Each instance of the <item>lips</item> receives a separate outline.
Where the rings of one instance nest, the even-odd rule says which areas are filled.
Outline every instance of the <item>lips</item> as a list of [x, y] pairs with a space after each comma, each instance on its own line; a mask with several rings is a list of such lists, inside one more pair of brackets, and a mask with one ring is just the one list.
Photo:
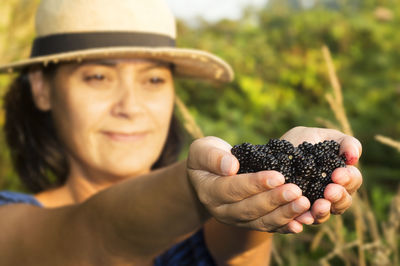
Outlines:
[[149, 132], [146, 131], [142, 132], [135, 132], [129, 133], [121, 132], [103, 131], [102, 133], [106, 136], [112, 140], [117, 141], [127, 142], [134, 141], [138, 141], [143, 139], [147, 136]]

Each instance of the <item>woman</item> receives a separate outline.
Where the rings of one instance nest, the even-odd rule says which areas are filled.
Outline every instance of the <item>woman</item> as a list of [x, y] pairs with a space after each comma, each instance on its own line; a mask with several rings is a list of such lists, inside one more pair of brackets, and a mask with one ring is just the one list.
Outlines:
[[[215, 137], [208, 137], [194, 141], [190, 147], [188, 159], [182, 162], [175, 162], [179, 145], [179, 130], [173, 114], [174, 98], [173, 75], [227, 82], [233, 78], [232, 70], [224, 61], [206, 52], [174, 48], [175, 32], [174, 19], [163, 2], [156, 0], [147, 1], [131, 0], [120, 1], [116, 4], [106, 0], [83, 1], [73, 0], [43, 0], [38, 10], [36, 19], [37, 37], [33, 45], [31, 58], [1, 67], [0, 71], [13, 70], [20, 71], [5, 98], [6, 120], [5, 130], [15, 166], [24, 184], [35, 194], [31, 195], [8, 192], [0, 192], [0, 224], [2, 231], [0, 238], [0, 265], [212, 265], [216, 264], [243, 265], [264, 265], [268, 263], [272, 232], [287, 233], [300, 233], [304, 224], [325, 222], [331, 213], [341, 213], [351, 206], [351, 196], [361, 185], [362, 178], [357, 168], [349, 166], [335, 170], [332, 178], [334, 182], [325, 189], [325, 198], [315, 202], [312, 207], [295, 184], [284, 184], [284, 176], [274, 171], [237, 175], [239, 164], [230, 152], [230, 145]], [[296, 127], [281, 137], [297, 144], [305, 141], [316, 142], [326, 139], [335, 139], [341, 143], [341, 152], [346, 154], [349, 164], [355, 164], [361, 154], [361, 145], [356, 139], [333, 130]]]

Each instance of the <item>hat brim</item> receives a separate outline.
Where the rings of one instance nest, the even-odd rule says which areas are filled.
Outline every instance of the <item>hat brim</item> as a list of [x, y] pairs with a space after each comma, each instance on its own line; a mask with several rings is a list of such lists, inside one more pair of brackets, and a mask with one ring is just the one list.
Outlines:
[[27, 67], [40, 64], [45, 65], [52, 63], [68, 62], [90, 60], [104, 58], [127, 58], [150, 59], [173, 63], [175, 66], [175, 75], [182, 77], [187, 77], [214, 81], [223, 82], [228, 82], [232, 81], [234, 77], [234, 73], [230, 65], [219, 57], [207, 52], [199, 50], [182, 48], [162, 47], [153, 48], [145, 47], [114, 47], [110, 48], [100, 48], [83, 50], [31, 58], [6, 65], [0, 66], [0, 73], [18, 71]]

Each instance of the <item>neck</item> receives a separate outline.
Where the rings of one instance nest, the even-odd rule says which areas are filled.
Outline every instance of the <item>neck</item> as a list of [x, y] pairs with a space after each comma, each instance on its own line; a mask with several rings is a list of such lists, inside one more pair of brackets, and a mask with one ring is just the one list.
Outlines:
[[71, 164], [70, 174], [67, 179], [66, 183], [62, 186], [57, 188], [45, 191], [35, 195], [35, 197], [43, 206], [52, 208], [53, 207], [59, 207], [67, 205], [80, 203], [97, 193], [119, 182], [139, 175], [132, 175], [132, 177], [123, 177], [115, 176], [97, 171], [84, 170], [76, 164]]
[[59, 207], [72, 204], [77, 204], [82, 202], [102, 190], [107, 188], [113, 184], [112, 182], [99, 184], [100, 183], [91, 182], [89, 179], [78, 176], [72, 175], [68, 177], [67, 182], [63, 186], [53, 189], [45, 191], [35, 195], [36, 199], [41, 202], [43, 206], [51, 208], [55, 207]]

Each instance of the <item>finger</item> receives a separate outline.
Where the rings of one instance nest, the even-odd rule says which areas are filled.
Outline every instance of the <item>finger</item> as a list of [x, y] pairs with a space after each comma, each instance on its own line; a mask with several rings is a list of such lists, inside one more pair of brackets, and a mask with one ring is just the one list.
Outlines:
[[189, 153], [188, 168], [198, 170], [196, 169], [200, 169], [208, 171], [218, 175], [233, 175], [238, 171], [239, 167], [239, 163], [235, 156], [232, 155], [230, 151], [232, 147], [226, 142], [221, 139], [214, 137], [204, 137], [206, 138], [199, 139], [193, 142], [190, 147]]
[[319, 199], [315, 201], [311, 208], [311, 213], [314, 218], [314, 224], [319, 224], [324, 222], [328, 220], [330, 216], [331, 204], [331, 202], [325, 199]]
[[351, 165], [355, 165], [358, 161], [361, 155], [362, 151], [362, 146], [360, 142], [355, 138], [351, 136], [346, 135], [341, 139], [340, 144], [340, 154], [344, 154], [346, 158], [346, 164]]
[[301, 197], [291, 202], [276, 209], [270, 213], [264, 216], [252, 221], [246, 223], [238, 224], [244, 226], [252, 228], [258, 230], [266, 231], [270, 232], [275, 231], [287, 224], [291, 221], [296, 217], [300, 215], [310, 208], [310, 203], [306, 197], [302, 196]]
[[352, 204], [352, 199], [351, 195], [346, 192], [344, 192], [342, 197], [337, 203], [333, 203], [331, 209], [331, 213], [336, 215], [341, 214], [342, 214], [348, 209], [349, 209]]
[[228, 176], [222, 177], [215, 179], [209, 188], [210, 193], [213, 197], [218, 198], [221, 204], [228, 204], [237, 202], [250, 197], [259, 193], [270, 190], [279, 186], [283, 185], [285, 181], [284, 176], [280, 173], [276, 171], [262, 171], [255, 173], [244, 174], [233, 176]]
[[334, 214], [341, 214], [343, 213], [351, 206], [352, 202], [352, 198], [348, 192], [342, 186], [335, 184], [329, 184], [326, 188], [324, 193], [324, 197], [332, 203], [331, 208], [331, 212]]
[[271, 212], [279, 207], [284, 205], [288, 203], [301, 197], [302, 193], [301, 189], [297, 186], [293, 184], [285, 184], [278, 187], [268, 191], [263, 192], [235, 203], [227, 204], [220, 206], [218, 212], [222, 213], [225, 217], [234, 217], [237, 219], [236, 222], [245, 222], [257, 219]]
[[308, 211], [306, 212], [301, 215], [297, 217], [296, 218], [295, 220], [302, 224], [310, 225], [314, 223], [314, 218], [311, 213], [312, 212]]
[[289, 223], [282, 227], [276, 230], [276, 232], [284, 234], [293, 234], [299, 233], [303, 231], [303, 225], [299, 222], [295, 220], [291, 221]]
[[354, 192], [358, 190], [362, 183], [362, 176], [360, 172], [356, 167], [352, 166], [348, 166], [345, 168], [339, 168], [335, 170], [332, 174], [332, 181], [337, 184], [342, 185], [347, 190], [349, 194], [353, 194]]

